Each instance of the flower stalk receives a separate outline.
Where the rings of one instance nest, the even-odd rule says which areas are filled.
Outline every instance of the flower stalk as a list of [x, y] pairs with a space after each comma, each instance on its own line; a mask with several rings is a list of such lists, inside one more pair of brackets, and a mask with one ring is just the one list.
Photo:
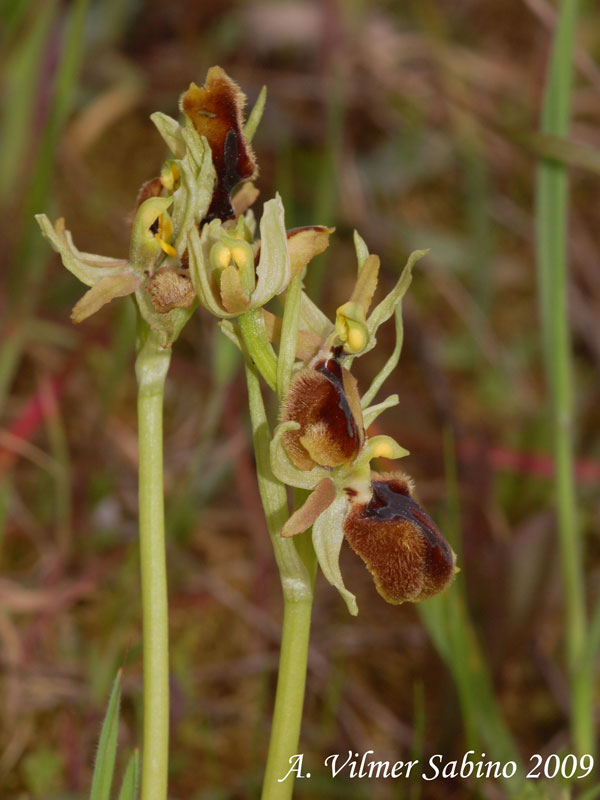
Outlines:
[[141, 800], [166, 800], [169, 744], [169, 683], [168, 614], [163, 487], [163, 402], [165, 381], [170, 362], [171, 349], [161, 347], [159, 334], [149, 329], [145, 322], [140, 321], [138, 352], [135, 367], [138, 389], [139, 503], [139, 531], [143, 632], [143, 736], [141, 790]]

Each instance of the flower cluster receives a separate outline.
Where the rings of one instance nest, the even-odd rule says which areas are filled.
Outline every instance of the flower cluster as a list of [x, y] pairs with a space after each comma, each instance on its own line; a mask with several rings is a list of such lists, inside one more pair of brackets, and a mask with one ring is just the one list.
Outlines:
[[371, 471], [370, 463], [374, 458], [398, 459], [409, 454], [388, 436], [366, 437], [364, 418], [355, 379], [340, 361], [342, 349], [340, 345], [326, 358], [317, 357], [310, 366], [298, 372], [292, 382], [282, 410], [282, 420], [275, 433], [272, 445], [273, 470], [279, 479], [293, 486], [313, 490], [307, 500], [288, 520], [280, 534], [285, 537], [295, 536], [311, 527], [313, 543], [323, 573], [343, 596], [351, 613], [357, 613], [356, 599], [344, 586], [339, 566], [340, 549], [344, 537], [373, 575], [377, 590], [384, 599], [392, 604], [425, 599], [444, 589], [452, 580], [456, 571], [454, 554], [434, 522], [413, 498], [413, 482], [403, 472], [379, 473]]
[[[368, 437], [366, 431], [377, 415], [399, 401], [395, 395], [375, 406], [368, 406], [399, 358], [401, 339], [401, 301], [411, 280], [412, 265], [424, 252], [413, 252], [394, 289], [371, 311], [381, 262], [355, 233], [358, 273], [353, 293], [338, 309], [332, 323], [301, 289], [301, 277], [312, 259], [327, 248], [333, 229], [315, 225], [286, 231], [283, 206], [279, 195], [265, 202], [258, 227], [251, 208], [259, 193], [252, 182], [258, 170], [250, 142], [260, 119], [265, 99], [264, 90], [246, 122], [244, 116], [245, 96], [220, 67], [209, 69], [203, 88], [193, 83], [181, 98], [182, 123], [158, 112], [151, 118], [172, 153], [158, 176], [143, 185], [138, 197], [128, 258], [116, 259], [78, 251], [62, 218], [52, 225], [45, 215], [37, 215], [41, 229], [68, 268], [90, 288], [73, 308], [72, 320], [81, 322], [114, 298], [134, 294], [140, 317], [150, 331], [158, 333], [162, 347], [170, 347], [198, 303], [218, 318], [225, 333], [238, 343], [248, 359], [259, 362], [253, 349], [261, 343], [274, 363], [281, 404], [280, 422], [271, 441], [271, 466], [275, 477], [285, 484], [312, 490], [306, 502], [292, 514], [280, 533], [286, 539], [312, 527], [314, 547], [323, 573], [344, 597], [352, 614], [357, 612], [355, 598], [344, 586], [339, 567], [339, 553], [344, 536], [372, 573], [379, 593], [392, 604], [428, 598], [448, 585], [456, 571], [454, 555], [433, 521], [414, 500], [412, 481], [401, 472], [379, 473], [370, 470], [373, 458], [400, 458], [408, 453], [388, 436]], [[378, 327], [394, 315], [399, 340], [393, 355], [362, 400], [350, 370], [354, 358], [366, 354], [375, 346]], [[264, 338], [248, 339], [242, 323], [253, 314]], [[268, 302], [286, 293], [283, 319], [264, 308]]]

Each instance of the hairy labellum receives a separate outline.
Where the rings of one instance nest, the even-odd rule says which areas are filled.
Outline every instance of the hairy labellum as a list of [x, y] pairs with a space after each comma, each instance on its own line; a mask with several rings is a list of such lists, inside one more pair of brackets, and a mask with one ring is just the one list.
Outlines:
[[316, 464], [326, 467], [334, 467], [350, 463], [357, 457], [364, 440], [364, 432], [360, 402], [355, 379], [335, 358], [328, 358], [317, 364], [314, 368], [302, 370], [293, 380], [283, 407], [282, 422], [293, 421], [300, 424], [300, 429], [284, 433], [284, 444], [291, 461], [301, 470], [311, 470]]
[[220, 67], [212, 67], [208, 72], [203, 89], [192, 83], [181, 99], [181, 109], [191, 122], [199, 135], [206, 137], [210, 147], [217, 180], [211, 203], [203, 223], [216, 218], [224, 221], [235, 216], [231, 200], [231, 192], [238, 183], [254, 178], [257, 173], [255, 158], [251, 146], [243, 132], [242, 113], [246, 98], [239, 88]]
[[409, 479], [401, 473], [378, 475], [373, 472], [372, 497], [368, 503], [351, 503], [350, 510], [344, 522], [344, 533], [353, 550], [360, 556], [373, 576], [378, 591], [385, 600], [393, 604], [426, 599], [445, 589], [456, 574], [455, 555], [434, 522], [412, 497], [412, 486]]
[[159, 313], [166, 313], [175, 308], [191, 308], [196, 298], [196, 294], [188, 274], [182, 270], [167, 267], [160, 269], [149, 278], [145, 286], [146, 290], [150, 296], [154, 309]]

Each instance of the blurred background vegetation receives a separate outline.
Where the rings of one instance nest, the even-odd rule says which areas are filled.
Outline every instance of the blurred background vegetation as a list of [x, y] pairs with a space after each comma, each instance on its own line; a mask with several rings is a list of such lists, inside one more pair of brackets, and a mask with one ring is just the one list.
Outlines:
[[[130, 216], [140, 184], [157, 173], [166, 153], [148, 115], [157, 109], [176, 116], [178, 97], [191, 80], [201, 83], [209, 66], [220, 63], [254, 101], [263, 83], [270, 93], [256, 141], [262, 201], [282, 193], [288, 226], [317, 223], [337, 226], [331, 247], [310, 269], [307, 287], [330, 315], [348, 296], [355, 268], [351, 236], [355, 227], [382, 260], [384, 280], [390, 287], [412, 248], [432, 249], [419, 265], [405, 306], [405, 342], [400, 365], [386, 387], [401, 399], [377, 424], [412, 452], [402, 465], [417, 481], [419, 496], [460, 553], [461, 575], [450, 593], [421, 607], [384, 605], [363, 565], [348, 551], [342, 555], [346, 583], [358, 596], [360, 615], [350, 619], [338, 595], [323, 580], [318, 583], [301, 748], [313, 777], [298, 784], [298, 798], [448, 798], [525, 796], [520, 785], [461, 781], [331, 781], [319, 765], [326, 754], [374, 750], [380, 759], [460, 758], [468, 747], [496, 759], [569, 751], [564, 604], [555, 526], [553, 464], [535, 275], [534, 194], [537, 157], [549, 153], [572, 167], [568, 297], [573, 338], [577, 504], [585, 548], [585, 597], [590, 610], [598, 605], [600, 481], [600, 270], [597, 193], [600, 164], [600, 20], [591, 1], [581, 7], [571, 140], [559, 143], [536, 137], [556, 11], [548, 0], [454, 0], [259, 2], [2, 0], [0, 190], [2, 237], [0, 315], [0, 678], [1, 686], [0, 795], [9, 799], [86, 797], [100, 723], [115, 670], [124, 666], [124, 696], [120, 738], [127, 750], [139, 743], [141, 703], [139, 588], [136, 531], [136, 451], [133, 304], [119, 300], [76, 329], [69, 320], [70, 309], [83, 290], [42, 240], [31, 215], [64, 216], [80, 249], [117, 256], [127, 253]], [[166, 399], [166, 483], [172, 667], [171, 796], [180, 800], [253, 797], [264, 765], [278, 651], [280, 590], [256, 488], [240, 364], [204, 312], [199, 312], [175, 347]], [[373, 355], [356, 363], [363, 391], [393, 346], [393, 331], [384, 331]], [[558, 798], [559, 781], [542, 790]]]

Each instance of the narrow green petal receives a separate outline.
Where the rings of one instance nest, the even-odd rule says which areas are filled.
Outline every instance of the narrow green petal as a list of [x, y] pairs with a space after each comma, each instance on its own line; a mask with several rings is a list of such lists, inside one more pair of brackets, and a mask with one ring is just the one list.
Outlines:
[[250, 143], [254, 136], [263, 115], [267, 97], [267, 87], [263, 86], [244, 126], [244, 134]]
[[398, 281], [392, 290], [375, 308], [367, 320], [367, 325], [370, 335], [374, 337], [378, 327], [392, 316], [396, 307], [405, 294], [412, 280], [412, 269], [415, 263], [422, 257], [427, 254], [428, 250], [418, 250], [411, 253]]
[[381, 413], [389, 408], [396, 406], [399, 402], [399, 397], [397, 394], [393, 394], [380, 403], [364, 409], [363, 414], [363, 420], [365, 431], [374, 422]]
[[339, 565], [339, 558], [342, 542], [344, 537], [343, 524], [347, 512], [348, 502], [344, 494], [340, 494], [328, 508], [318, 517], [313, 526], [312, 538], [315, 551], [321, 570], [328, 581], [340, 592], [351, 615], [358, 615], [358, 609], [355, 596], [347, 590], [344, 584]]

